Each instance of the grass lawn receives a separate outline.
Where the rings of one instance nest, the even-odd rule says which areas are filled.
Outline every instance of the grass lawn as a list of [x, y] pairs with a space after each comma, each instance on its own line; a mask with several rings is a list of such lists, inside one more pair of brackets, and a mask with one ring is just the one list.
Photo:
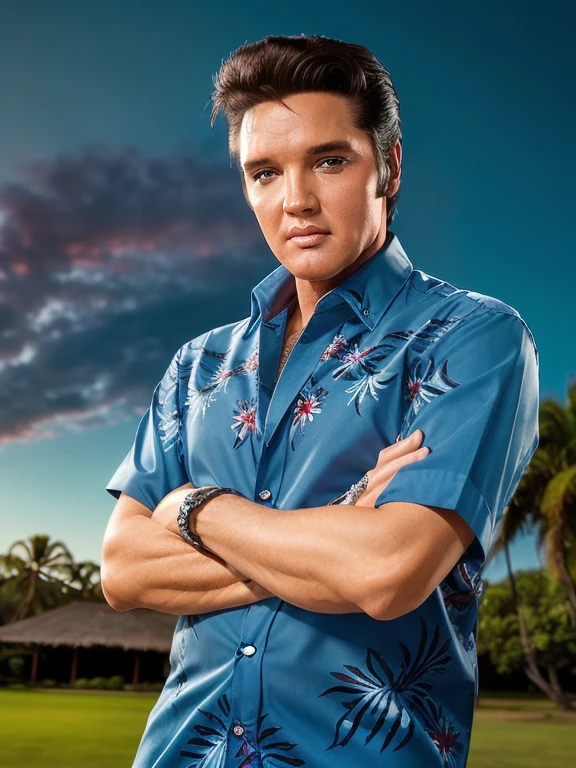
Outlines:
[[[0, 690], [0, 763], [3, 768], [22, 768], [34, 765], [50, 768], [129, 768], [148, 714], [158, 694], [146, 694], [52, 690]], [[533, 767], [560, 768], [576, 763], [576, 714], [557, 713], [548, 702], [534, 699], [483, 698], [475, 716], [470, 757], [467, 768], [529, 768]]]
[[576, 764], [576, 713], [559, 713], [549, 701], [537, 699], [493, 699], [483, 698], [475, 714], [472, 735], [470, 755], [467, 768], [562, 768]]
[[49, 768], [130, 768], [148, 714], [158, 695], [145, 694], [56, 690], [0, 690], [0, 765], [4, 768], [21, 768], [32, 766]]

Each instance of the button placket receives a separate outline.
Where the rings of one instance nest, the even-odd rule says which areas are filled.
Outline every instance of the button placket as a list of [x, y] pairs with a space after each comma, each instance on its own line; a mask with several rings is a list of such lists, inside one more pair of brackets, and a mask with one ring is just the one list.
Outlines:
[[[266, 639], [282, 601], [277, 598], [277, 604], [271, 606], [268, 601], [262, 601], [251, 604], [245, 618], [236, 648], [233, 673], [230, 689], [228, 693], [231, 710], [235, 718], [232, 725], [242, 725], [246, 733], [251, 733], [256, 727], [260, 713], [262, 692], [261, 687], [261, 667], [265, 650]], [[250, 656], [252, 648], [255, 652]], [[244, 652], [248, 649], [248, 655]]]

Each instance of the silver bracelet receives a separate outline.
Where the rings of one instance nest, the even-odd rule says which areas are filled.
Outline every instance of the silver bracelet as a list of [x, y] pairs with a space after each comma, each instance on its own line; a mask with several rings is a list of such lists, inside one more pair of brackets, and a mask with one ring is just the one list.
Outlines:
[[199, 550], [203, 550], [211, 554], [216, 554], [207, 547], [205, 547], [199, 535], [195, 532], [191, 524], [192, 513], [209, 500], [219, 495], [228, 493], [244, 497], [239, 491], [231, 488], [216, 486], [202, 486], [193, 489], [185, 498], [179, 508], [177, 516], [177, 523], [183, 538], [192, 546]]
[[368, 486], [369, 479], [366, 473], [358, 482], [352, 485], [348, 491], [327, 503], [330, 505], [354, 505], [359, 497]]

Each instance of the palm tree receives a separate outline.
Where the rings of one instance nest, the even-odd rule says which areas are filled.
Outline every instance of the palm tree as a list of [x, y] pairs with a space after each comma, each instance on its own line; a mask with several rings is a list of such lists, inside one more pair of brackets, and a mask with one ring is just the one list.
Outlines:
[[20, 595], [19, 580], [24, 570], [25, 563], [22, 559], [14, 555], [9, 555], [0, 555], [0, 624], [4, 624], [10, 621], [14, 614], [21, 600]]
[[65, 567], [66, 571], [66, 579], [67, 585], [78, 593], [78, 597], [82, 599], [104, 599], [101, 588], [100, 573], [100, 566], [91, 561], [84, 561], [77, 563], [73, 563]]
[[27, 539], [14, 542], [3, 560], [4, 569], [11, 567], [11, 576], [8, 581], [12, 587], [18, 590], [19, 600], [16, 610], [11, 619], [15, 621], [57, 604], [61, 598], [63, 582], [58, 578], [58, 574], [65, 574], [73, 563], [73, 558], [66, 546], [60, 541], [51, 541], [48, 535], [33, 535]]
[[576, 586], [569, 566], [574, 557], [576, 538], [576, 380], [568, 387], [568, 403], [566, 407], [551, 398], [543, 403], [540, 414], [540, 424], [542, 451], [534, 468], [546, 483], [540, 503], [541, 514], [546, 522], [543, 538], [551, 570], [558, 578], [566, 594], [573, 613], [576, 618]]
[[491, 550], [489, 559], [504, 550], [510, 586], [519, 621], [520, 636], [525, 662], [525, 671], [529, 679], [562, 709], [571, 707], [569, 701], [553, 680], [547, 681], [541, 673], [537, 663], [532, 640], [529, 635], [523, 608], [516, 586], [508, 547], [518, 534], [529, 531], [536, 531], [539, 550], [544, 550], [549, 569], [558, 579], [565, 593], [571, 613], [576, 617], [576, 591], [571, 567], [574, 563], [576, 545], [576, 380], [569, 385], [566, 407], [551, 397], [540, 404], [539, 413], [539, 444], [517, 487], [514, 495], [504, 512], [498, 537]]
[[532, 459], [520, 481], [503, 519], [499, 538], [494, 546], [492, 554], [499, 552], [522, 531], [531, 530], [536, 531], [539, 549], [544, 549], [548, 566], [553, 574], [557, 577], [566, 595], [572, 613], [576, 618], [576, 589], [573, 574], [576, 556], [576, 379], [568, 387], [567, 405], [563, 405], [551, 397], [540, 405], [539, 416], [540, 441]]

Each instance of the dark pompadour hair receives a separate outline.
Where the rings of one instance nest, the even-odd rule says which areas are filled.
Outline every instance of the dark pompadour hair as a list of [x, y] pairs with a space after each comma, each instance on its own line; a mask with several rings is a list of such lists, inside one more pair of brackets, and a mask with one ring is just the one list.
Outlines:
[[[230, 54], [213, 78], [211, 127], [215, 121], [218, 113], [221, 109], [228, 123], [228, 145], [230, 156], [239, 167], [239, 135], [243, 117], [246, 111], [264, 101], [279, 101], [295, 93], [321, 91], [344, 95], [350, 99], [355, 126], [369, 134], [374, 149], [378, 172], [377, 197], [385, 195], [391, 178], [390, 153], [396, 141], [402, 142], [398, 97], [389, 73], [369, 50], [362, 46], [318, 35], [302, 36], [268, 36], [258, 41], [244, 44]], [[400, 189], [387, 201], [387, 225], [395, 215]], [[244, 179], [241, 173], [245, 193]]]

